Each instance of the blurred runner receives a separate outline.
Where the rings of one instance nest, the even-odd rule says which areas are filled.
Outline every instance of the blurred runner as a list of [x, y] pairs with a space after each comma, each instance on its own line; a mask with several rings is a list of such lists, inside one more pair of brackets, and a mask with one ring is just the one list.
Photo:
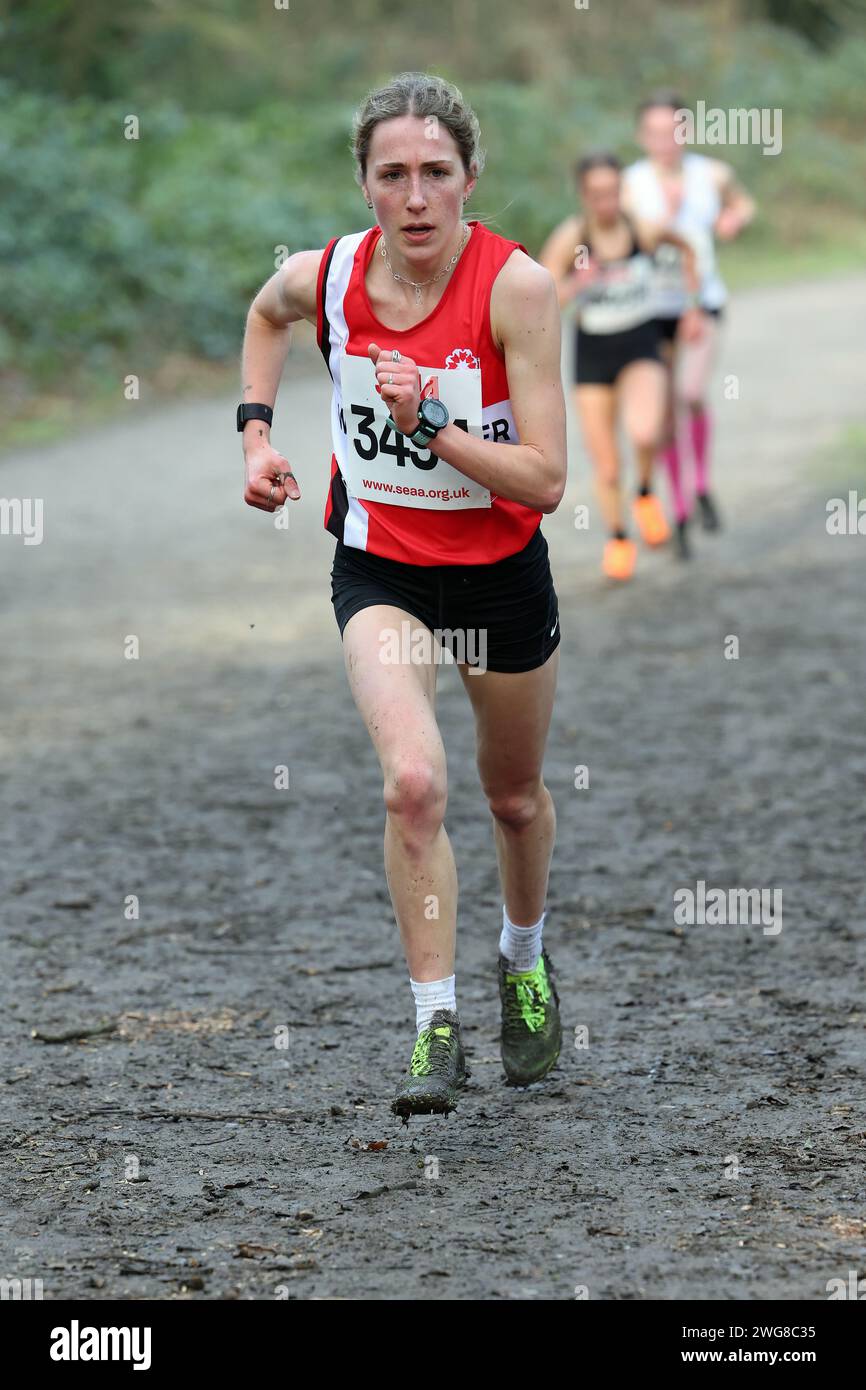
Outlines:
[[[636, 564], [636, 545], [627, 535], [617, 430], [620, 420], [634, 451], [637, 468], [637, 494], [631, 506], [640, 536], [647, 545], [660, 545], [669, 539], [669, 528], [662, 508], [652, 489], [653, 464], [660, 445], [665, 410], [666, 376], [660, 353], [660, 330], [653, 313], [651, 256], [661, 241], [669, 242], [684, 258], [685, 274], [696, 296], [698, 284], [694, 254], [681, 235], [637, 222], [623, 214], [620, 201], [621, 163], [613, 153], [597, 153], [583, 158], [576, 167], [577, 188], [584, 212], [564, 220], [549, 237], [538, 259], [555, 276], [560, 306], [576, 305], [575, 398], [585, 443], [593, 464], [600, 507], [609, 536], [603, 554], [603, 572], [613, 580], [630, 580]], [[687, 310], [681, 330], [687, 338], [701, 334], [700, 314]]]
[[[331, 474], [324, 523], [336, 540], [331, 589], [350, 686], [380, 761], [384, 782], [386, 875], [415, 997], [417, 1041], [392, 1107], [399, 1116], [451, 1111], [467, 1076], [457, 1011], [454, 968], [458, 888], [454, 858], [444, 824], [447, 790], [445, 750], [435, 714], [438, 640], [453, 652], [474, 711], [480, 779], [491, 811], [504, 901], [498, 964], [504, 1073], [509, 1084], [527, 1085], [549, 1072], [562, 1045], [558, 1002], [542, 934], [556, 817], [541, 770], [558, 670], [559, 614], [540, 518], [558, 507], [565, 485], [565, 414], [560, 373], [560, 323], [552, 278], [520, 247], [462, 216], [483, 164], [477, 120], [457, 89], [436, 76], [408, 72], [369, 95], [355, 120], [356, 175], [377, 224], [289, 258], [259, 293], [250, 310], [244, 347], [244, 440], [247, 504], [270, 512], [301, 493], [290, 467], [269, 442], [270, 417], [294, 321], [311, 321], [334, 382]], [[352, 851], [335, 826], [335, 867], [351, 873]], [[269, 714], [263, 711], [260, 732], [267, 739]]]
[[[669, 477], [675, 516], [677, 553], [684, 559], [689, 557], [688, 522], [696, 496], [703, 528], [710, 532], [719, 529], [719, 514], [710, 490], [710, 416], [706, 399], [727, 292], [717, 267], [713, 237], [730, 241], [753, 219], [756, 205], [737, 182], [730, 164], [690, 152], [676, 139], [679, 126], [676, 113], [685, 109], [682, 100], [670, 91], [654, 93], [639, 107], [637, 140], [648, 156], [625, 169], [622, 203], [627, 212], [651, 224], [678, 232], [693, 248], [697, 256], [700, 288], [699, 304], [706, 318], [706, 331], [699, 337], [686, 337], [682, 331], [682, 316], [688, 302], [682, 259], [676, 249], [663, 246], [656, 256], [655, 299], [664, 359], [668, 367], [668, 398], [662, 453]], [[680, 410], [686, 415], [688, 454], [693, 464], [693, 478], [685, 482], [677, 426]]]

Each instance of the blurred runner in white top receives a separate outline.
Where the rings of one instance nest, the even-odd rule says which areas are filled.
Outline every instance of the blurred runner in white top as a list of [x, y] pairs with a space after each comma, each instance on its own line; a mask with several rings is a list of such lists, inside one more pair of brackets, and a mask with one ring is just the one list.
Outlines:
[[[679, 330], [680, 317], [693, 302], [684, 285], [681, 254], [672, 245], [661, 245], [655, 256], [654, 299], [665, 355], [670, 371], [669, 410], [662, 455], [668, 471], [674, 504], [678, 553], [688, 558], [687, 522], [696, 496], [705, 530], [719, 529], [718, 513], [709, 490], [709, 444], [710, 422], [706, 397], [717, 348], [719, 328], [727, 293], [716, 263], [714, 239], [731, 240], [754, 218], [755, 203], [738, 183], [730, 164], [693, 153], [676, 136], [683, 128], [676, 115], [685, 105], [672, 91], [654, 93], [639, 107], [637, 140], [647, 155], [624, 171], [623, 208], [635, 218], [678, 232], [695, 250], [700, 278], [698, 305], [706, 317], [706, 332], [688, 344], [681, 341]], [[693, 480], [685, 483], [675, 424], [679, 413], [686, 416], [687, 457], [693, 462]]]

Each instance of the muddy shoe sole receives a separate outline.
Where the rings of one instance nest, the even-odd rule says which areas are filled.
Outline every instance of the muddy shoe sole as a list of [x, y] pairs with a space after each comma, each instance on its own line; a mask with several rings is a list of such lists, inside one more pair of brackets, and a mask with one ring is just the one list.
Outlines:
[[449, 1114], [456, 1108], [461, 1090], [468, 1075], [460, 1034], [460, 1024], [456, 1013], [450, 1010], [437, 1010], [417, 1038], [409, 1071], [403, 1078], [391, 1103], [391, 1112], [406, 1121], [411, 1115]]
[[460, 1092], [465, 1084], [465, 1079], [454, 1084], [449, 1095], [423, 1094], [401, 1095], [393, 1100], [391, 1106], [392, 1113], [405, 1120], [415, 1115], [450, 1114], [457, 1108]]

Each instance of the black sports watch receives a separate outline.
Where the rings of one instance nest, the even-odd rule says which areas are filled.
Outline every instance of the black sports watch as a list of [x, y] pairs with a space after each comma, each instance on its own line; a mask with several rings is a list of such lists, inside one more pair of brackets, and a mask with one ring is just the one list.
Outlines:
[[238, 405], [237, 412], [237, 431], [242, 432], [246, 422], [252, 419], [265, 421], [270, 427], [273, 417], [273, 409], [266, 405], [258, 403], [247, 403]]
[[[435, 397], [427, 397], [421, 400], [418, 415], [419, 424], [415, 432], [407, 436], [416, 446], [426, 447], [439, 431], [447, 425], [450, 418], [448, 410], [442, 401]], [[390, 415], [388, 423], [396, 432], [401, 433]]]

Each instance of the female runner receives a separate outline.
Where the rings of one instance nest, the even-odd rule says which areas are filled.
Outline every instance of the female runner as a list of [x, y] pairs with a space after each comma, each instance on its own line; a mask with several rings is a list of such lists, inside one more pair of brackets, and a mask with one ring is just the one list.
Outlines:
[[[678, 232], [696, 251], [700, 280], [699, 304], [704, 316], [705, 332], [698, 338], [684, 335], [681, 316], [689, 303], [680, 255], [663, 248], [656, 257], [655, 278], [656, 310], [668, 376], [667, 406], [663, 435], [663, 456], [669, 478], [675, 514], [677, 552], [683, 560], [689, 558], [688, 521], [696, 497], [703, 529], [713, 532], [719, 528], [719, 513], [710, 491], [710, 416], [707, 399], [727, 293], [716, 264], [714, 238], [731, 241], [755, 217], [755, 203], [737, 181], [729, 164], [688, 151], [677, 139], [677, 113], [685, 109], [679, 97], [670, 92], [657, 92], [639, 106], [637, 139], [647, 155], [625, 170], [623, 196], [626, 211], [658, 227]], [[677, 425], [682, 415], [685, 425], [686, 458], [692, 462], [692, 477], [684, 479]]]
[[[655, 229], [626, 217], [621, 206], [621, 163], [614, 154], [600, 153], [582, 158], [575, 171], [583, 212], [566, 219], [549, 237], [539, 259], [555, 277], [561, 306], [576, 303], [578, 323], [575, 348], [576, 404], [585, 442], [594, 467], [597, 493], [608, 536], [603, 555], [603, 572], [614, 581], [631, 579], [637, 555], [635, 543], [628, 537], [622, 489], [618, 428], [621, 424], [636, 456], [637, 491], [633, 504], [634, 519], [644, 543], [653, 546], [665, 543], [670, 533], [661, 505], [652, 490], [652, 473], [664, 420], [666, 383], [652, 293], [652, 254], [663, 240], [681, 250], [694, 292], [698, 289], [694, 254], [683, 238], [673, 232]], [[689, 339], [701, 333], [700, 317], [693, 309], [685, 315], [681, 332]]]
[[541, 1077], [557, 1062], [561, 1038], [558, 1002], [542, 935], [556, 812], [541, 773], [558, 669], [559, 615], [540, 519], [558, 507], [566, 479], [564, 403], [560, 378], [560, 324], [552, 277], [518, 246], [462, 214], [483, 167], [477, 120], [457, 89], [436, 76], [406, 72], [368, 96], [356, 117], [353, 143], [357, 178], [376, 221], [368, 229], [291, 256], [257, 295], [249, 312], [243, 358], [244, 405], [239, 408], [246, 468], [245, 502], [269, 512], [300, 496], [297, 478], [270, 440], [270, 419], [294, 321], [313, 323], [333, 381], [331, 472], [324, 523], [335, 539], [332, 596], [351, 690], [382, 766], [385, 812], [385, 871], [415, 998], [417, 1039], [391, 1108], [400, 1116], [453, 1110], [466, 1075], [455, 989], [456, 871], [444, 819], [447, 794], [445, 749], [436, 718], [436, 637], [454, 653], [474, 712], [480, 777], [492, 817], [503, 899], [499, 957], [503, 1065], [507, 1083], [524, 1086]]

